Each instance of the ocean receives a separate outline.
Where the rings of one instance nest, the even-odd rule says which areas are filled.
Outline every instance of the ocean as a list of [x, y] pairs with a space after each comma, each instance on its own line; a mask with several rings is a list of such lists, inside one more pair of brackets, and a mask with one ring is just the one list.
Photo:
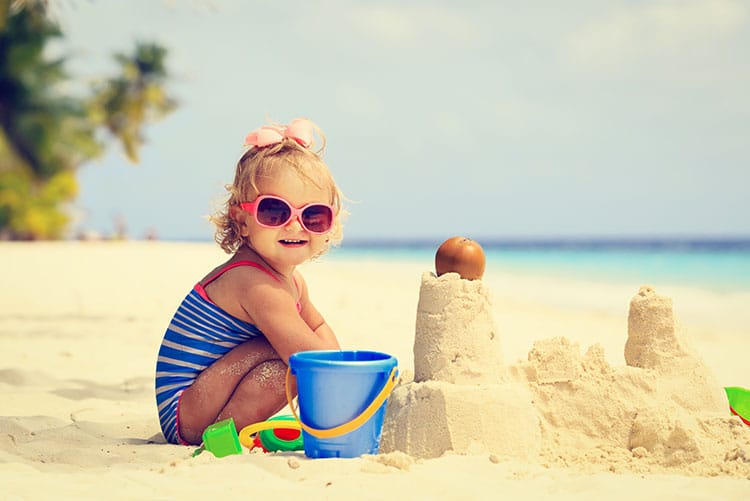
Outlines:
[[[608, 240], [518, 240], [512, 241], [478, 240], [485, 252], [488, 271], [500, 271], [510, 273], [534, 274], [592, 281], [615, 282], [625, 281], [649, 284], [691, 286], [722, 292], [750, 291], [750, 239], [738, 239]], [[346, 241], [339, 247], [332, 250], [328, 258], [346, 260], [369, 259], [423, 262], [426, 270], [432, 268], [436, 251], [441, 241]]]

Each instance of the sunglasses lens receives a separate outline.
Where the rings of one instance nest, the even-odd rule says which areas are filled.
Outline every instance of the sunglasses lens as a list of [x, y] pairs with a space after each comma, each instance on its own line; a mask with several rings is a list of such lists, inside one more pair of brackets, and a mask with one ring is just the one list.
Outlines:
[[262, 200], [257, 206], [256, 215], [258, 222], [264, 225], [275, 227], [283, 225], [288, 221], [291, 216], [291, 210], [288, 204], [281, 200], [273, 198], [267, 198]]
[[317, 233], [323, 233], [328, 231], [332, 227], [333, 216], [331, 208], [324, 205], [311, 205], [304, 210], [302, 214], [302, 220], [305, 226], [309, 231]]

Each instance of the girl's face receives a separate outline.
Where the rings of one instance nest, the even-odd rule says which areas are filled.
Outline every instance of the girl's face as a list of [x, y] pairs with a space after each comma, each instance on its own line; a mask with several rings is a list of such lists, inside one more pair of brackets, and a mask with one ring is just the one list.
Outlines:
[[[250, 247], [254, 250], [271, 266], [279, 273], [286, 274], [297, 265], [301, 264], [320, 253], [325, 247], [328, 235], [309, 232], [301, 223], [298, 217], [293, 217], [284, 225], [272, 228], [261, 226], [252, 214], [243, 211], [244, 220], [239, 220], [242, 235]], [[271, 195], [285, 199], [293, 208], [300, 208], [312, 203], [330, 204], [330, 194], [328, 189], [320, 188], [303, 179], [291, 169], [284, 169], [272, 179], [268, 178], [259, 180], [257, 184], [259, 191], [258, 196]]]

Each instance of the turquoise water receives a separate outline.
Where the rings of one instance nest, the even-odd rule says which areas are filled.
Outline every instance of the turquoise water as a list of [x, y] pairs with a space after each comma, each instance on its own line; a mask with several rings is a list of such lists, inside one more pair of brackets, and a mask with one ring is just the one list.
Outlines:
[[[594, 281], [623, 281], [654, 284], [671, 284], [706, 288], [717, 291], [750, 291], [750, 243], [733, 241], [729, 242], [682, 242], [670, 244], [647, 242], [636, 244], [589, 243], [582, 245], [563, 243], [496, 245], [483, 245], [486, 254], [487, 270], [538, 274]], [[360, 259], [404, 260], [425, 263], [426, 270], [432, 268], [437, 244], [388, 244], [342, 246], [332, 251], [330, 258], [343, 260]]]

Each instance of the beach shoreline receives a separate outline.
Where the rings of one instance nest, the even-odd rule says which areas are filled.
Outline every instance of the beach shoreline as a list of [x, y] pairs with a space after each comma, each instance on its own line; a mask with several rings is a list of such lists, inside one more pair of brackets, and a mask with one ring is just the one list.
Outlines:
[[[101, 480], [126, 491], [107, 490], [116, 498], [200, 497], [222, 493], [287, 496], [301, 494], [338, 499], [355, 495], [367, 499], [401, 495], [443, 498], [478, 497], [492, 491], [505, 495], [568, 498], [631, 498], [640, 492], [649, 497], [687, 492], [696, 497], [740, 497], [747, 492], [749, 478], [730, 474], [699, 475], [685, 467], [663, 472], [603, 471], [600, 465], [584, 462], [566, 465], [508, 460], [491, 461], [488, 452], [403, 462], [376, 457], [347, 460], [309, 460], [298, 454], [254, 454], [218, 459], [206, 453], [191, 459], [192, 448], [167, 445], [160, 436], [153, 395], [153, 372], [160, 339], [177, 305], [195, 282], [227, 256], [212, 243], [100, 242], [2, 243], [0, 249], [4, 287], [0, 317], [0, 385], [3, 396], [0, 431], [0, 479], [12, 498], [96, 498]], [[640, 287], [524, 276], [490, 268], [485, 276], [506, 365], [525, 360], [536, 340], [563, 337], [585, 350], [599, 343], [609, 365], [624, 366], [623, 349], [627, 336], [628, 303]], [[403, 371], [413, 370], [414, 331], [421, 274], [432, 269], [432, 262], [362, 260], [356, 261], [325, 258], [302, 266], [313, 301], [335, 330], [344, 349], [370, 349], [395, 354]], [[750, 323], [745, 307], [747, 291], [733, 293], [651, 284], [659, 292], [671, 296], [684, 335], [722, 385], [750, 386], [745, 353]]]

